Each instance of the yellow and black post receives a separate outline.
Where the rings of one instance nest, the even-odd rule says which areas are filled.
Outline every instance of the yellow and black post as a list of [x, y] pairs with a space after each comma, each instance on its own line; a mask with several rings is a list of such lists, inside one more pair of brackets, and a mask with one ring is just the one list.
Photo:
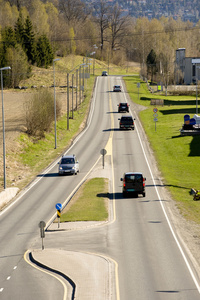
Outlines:
[[58, 222], [58, 229], [60, 226], [60, 220], [61, 214], [61, 210], [59, 210], [61, 209], [57, 210], [57, 214]]

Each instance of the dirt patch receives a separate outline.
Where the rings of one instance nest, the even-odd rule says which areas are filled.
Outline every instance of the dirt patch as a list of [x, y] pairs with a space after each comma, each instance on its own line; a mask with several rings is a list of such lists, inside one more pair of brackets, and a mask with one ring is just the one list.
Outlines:
[[[21, 133], [26, 132], [26, 105], [36, 91], [20, 90], [22, 91], [12, 91], [4, 90], [3, 98], [4, 100], [4, 117], [5, 137], [6, 159], [6, 179], [9, 183], [10, 188], [10, 181], [12, 186], [17, 186], [23, 180], [31, 176], [30, 168], [19, 163], [15, 158], [17, 153], [21, 152], [21, 146], [19, 142], [19, 137]], [[3, 189], [3, 178], [4, 174], [3, 165], [3, 136], [2, 113], [1, 109], [0, 118], [0, 136], [2, 143], [2, 147], [0, 147], [0, 193]], [[67, 98], [66, 91], [60, 90], [56, 94], [56, 99], [60, 99], [62, 106], [62, 114], [66, 113], [67, 109]], [[72, 105], [70, 98], [70, 109]]]

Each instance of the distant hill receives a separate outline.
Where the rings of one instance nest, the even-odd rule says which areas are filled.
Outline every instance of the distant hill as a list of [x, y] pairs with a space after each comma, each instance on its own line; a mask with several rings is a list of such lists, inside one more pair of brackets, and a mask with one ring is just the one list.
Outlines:
[[[183, 22], [188, 21], [195, 23], [199, 22], [200, 10], [200, 1], [196, 0], [190, 1], [192, 0], [104, 0], [112, 5], [118, 4], [124, 12], [125, 14], [129, 14], [134, 17], [138, 18], [139, 17], [146, 17], [149, 19], [156, 18], [158, 19], [163, 16], [168, 17], [172, 17], [175, 19], [181, 18]], [[92, 5], [95, 7], [100, 0], [81, 0], [85, 3], [91, 6]], [[95, 8], [93, 12], [95, 15]]]

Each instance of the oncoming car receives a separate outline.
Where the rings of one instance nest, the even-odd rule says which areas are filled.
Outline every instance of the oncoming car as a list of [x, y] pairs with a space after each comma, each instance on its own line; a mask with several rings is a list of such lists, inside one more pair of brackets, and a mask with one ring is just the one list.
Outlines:
[[119, 85], [114, 85], [113, 90], [113, 92], [121, 92], [121, 86]]
[[145, 183], [146, 179], [141, 172], [127, 172], [126, 174], [125, 172], [122, 179], [121, 177], [121, 181], [123, 181], [122, 191], [124, 197], [130, 194], [134, 194], [137, 196], [139, 195], [137, 194], [142, 194], [144, 198], [145, 196]]
[[102, 74], [102, 76], [108, 76], [108, 75], [107, 71], [103, 71]]
[[75, 155], [64, 155], [66, 156], [62, 156], [61, 161], [57, 164], [59, 164], [58, 171], [59, 175], [69, 174], [73, 174], [78, 175], [76, 174], [80, 171], [79, 167], [79, 163]]

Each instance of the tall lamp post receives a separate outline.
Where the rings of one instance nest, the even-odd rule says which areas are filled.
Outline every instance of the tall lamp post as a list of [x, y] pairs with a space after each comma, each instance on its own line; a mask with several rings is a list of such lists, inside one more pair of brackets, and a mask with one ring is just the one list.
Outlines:
[[98, 48], [95, 43], [93, 46], [95, 50], [93, 53], [94, 53], [94, 57], [93, 70], [93, 75], [95, 75], [95, 63], [96, 51]]
[[5, 157], [6, 153], [5, 148], [5, 134], [4, 117], [4, 109], [3, 92], [3, 76], [2, 71], [4, 70], [8, 70], [12, 68], [10, 67], [2, 67], [4, 68], [0, 68], [1, 74], [1, 83], [2, 99], [2, 120], [3, 136], [3, 159], [4, 175], [4, 189], [6, 189], [6, 168]]
[[200, 69], [200, 66], [196, 66], [196, 113], [198, 116], [198, 69]]
[[56, 100], [55, 85], [55, 61], [59, 61], [60, 60], [58, 57], [57, 59], [53, 59], [53, 66], [54, 80], [54, 110], [55, 124], [55, 150], [57, 147], [57, 141], [56, 126]]

